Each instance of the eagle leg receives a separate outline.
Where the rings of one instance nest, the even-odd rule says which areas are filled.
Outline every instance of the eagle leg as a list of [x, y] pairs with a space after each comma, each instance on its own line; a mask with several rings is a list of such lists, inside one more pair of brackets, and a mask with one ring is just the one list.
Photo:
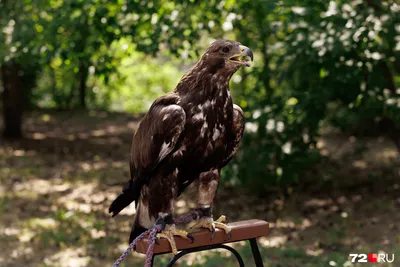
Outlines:
[[226, 221], [226, 217], [224, 216], [219, 217], [215, 222], [212, 215], [211, 208], [217, 189], [218, 183], [220, 176], [220, 169], [211, 169], [210, 171], [204, 172], [199, 175], [198, 196], [198, 204], [199, 208], [194, 211], [197, 215], [193, 217], [196, 220], [198, 220], [197, 224], [191, 228], [198, 228], [200, 227], [209, 229], [211, 232], [211, 241], [214, 238], [215, 228], [223, 229], [228, 236], [229, 240], [231, 236], [231, 229], [224, 222]]
[[201, 217], [195, 225], [190, 228], [190, 229], [199, 228], [206, 228], [210, 230], [211, 232], [211, 239], [209, 240], [213, 240], [215, 231], [215, 228], [218, 228], [223, 229], [228, 236], [227, 240], [231, 239], [231, 228], [224, 223], [228, 220], [226, 220], [226, 216], [222, 215], [215, 222], [212, 217]]
[[159, 233], [158, 233], [156, 237], [159, 238], [166, 238], [168, 241], [171, 247], [173, 253], [175, 256], [178, 252], [175, 241], [174, 236], [179, 236], [186, 239], [190, 240], [192, 244], [194, 241], [194, 239], [192, 235], [183, 230], [176, 229], [175, 224], [168, 224], [164, 227], [166, 228]]

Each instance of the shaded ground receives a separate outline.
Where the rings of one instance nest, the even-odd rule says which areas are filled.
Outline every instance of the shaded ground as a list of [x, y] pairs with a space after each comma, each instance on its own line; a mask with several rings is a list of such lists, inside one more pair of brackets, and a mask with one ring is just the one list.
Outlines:
[[[47, 266], [77, 267], [82, 266], [110, 266], [125, 248], [134, 209], [130, 208], [114, 219], [110, 219], [107, 208], [127, 179], [131, 136], [136, 124], [131, 116], [121, 114], [65, 112], [35, 113], [27, 117], [25, 127], [26, 139], [16, 142], [2, 142], [0, 148], [0, 266], [26, 266], [30, 267]], [[225, 213], [230, 220], [257, 218], [265, 219], [271, 223], [271, 236], [259, 240], [266, 266], [357, 266], [350, 263], [348, 253], [376, 253], [380, 251], [395, 255], [395, 262], [391, 266], [400, 266], [400, 159], [393, 145], [385, 139], [356, 139], [327, 133], [319, 143], [322, 152], [334, 160], [319, 167], [319, 172], [323, 179], [306, 181], [301, 189], [294, 189], [291, 194], [271, 194], [261, 197], [237, 188], [220, 187], [215, 214]], [[207, 252], [185, 257], [179, 266], [236, 266], [233, 260], [223, 253]], [[178, 214], [194, 206], [195, 199], [190, 192], [176, 203]], [[244, 242], [235, 245], [241, 252], [248, 266], [253, 266], [250, 249]], [[134, 254], [122, 266], [143, 266], [143, 256]], [[167, 256], [158, 259], [156, 266], [160, 266], [168, 260]]]

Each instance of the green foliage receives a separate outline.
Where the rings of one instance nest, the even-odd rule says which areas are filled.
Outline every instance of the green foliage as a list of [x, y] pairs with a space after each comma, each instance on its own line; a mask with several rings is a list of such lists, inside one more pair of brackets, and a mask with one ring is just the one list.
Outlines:
[[[398, 111], [400, 104], [399, 93], [396, 89], [399, 83], [395, 81], [395, 77], [399, 75], [398, 61], [400, 54], [400, 44], [398, 40], [400, 33], [400, 6], [389, 1], [381, 1], [370, 5], [368, 1], [337, 2], [331, 1], [326, 9], [316, 10], [310, 7], [305, 9], [305, 13], [321, 12], [321, 17], [316, 21], [307, 17], [298, 15], [296, 21], [298, 25], [288, 37], [287, 53], [284, 60], [291, 63], [285, 73], [285, 77], [295, 77], [295, 79], [287, 79], [295, 92], [308, 92], [319, 102], [324, 112], [319, 114], [319, 120], [323, 120], [325, 112], [329, 110], [329, 116], [334, 124], [345, 130], [352, 130], [364, 123], [372, 123], [377, 120], [387, 119], [398, 125], [400, 117]], [[328, 103], [336, 103], [329, 109]]]
[[[390, 1], [316, 1], [308, 2], [284, 1], [285, 4], [260, 2], [245, 3], [238, 8], [237, 12], [247, 5], [247, 18], [238, 20], [239, 36], [258, 46], [262, 62], [249, 73], [243, 73], [242, 90], [237, 91], [242, 107], [247, 109], [247, 132], [236, 162], [226, 176], [241, 180], [253, 188], [262, 190], [272, 183], [286, 184], [300, 181], [321, 157], [315, 147], [322, 123], [329, 123], [345, 131], [352, 133], [363, 133], [374, 132], [374, 124], [398, 141], [400, 134], [400, 120], [399, 78], [400, 36], [400, 6]], [[252, 28], [251, 32], [243, 31], [242, 28]], [[253, 43], [254, 36], [258, 41]]]
[[[96, 102], [97, 106], [103, 106], [118, 111], [141, 112], [146, 112], [156, 97], [170, 91], [177, 83], [182, 73], [178, 70], [177, 66], [179, 62], [170, 58], [154, 58], [143, 53], [136, 52], [135, 45], [124, 39], [119, 40], [112, 45], [110, 50], [111, 56], [118, 64], [117, 72], [108, 77], [108, 84], [104, 79], [94, 80], [94, 85], [93, 90], [96, 94]], [[125, 56], [129, 53], [129, 57]]]
[[[118, 0], [108, 1], [89, 0], [85, 1], [66, 0], [48, 1], [44, 0], [34, 1], [0, 1], [0, 28], [0, 65], [6, 64], [11, 61], [16, 62], [28, 71], [36, 73], [44, 72], [45, 79], [40, 87], [48, 92], [36, 92], [33, 96], [34, 102], [40, 106], [47, 106], [61, 108], [71, 108], [79, 105], [97, 107], [97, 98], [92, 90], [87, 90], [86, 87], [96, 85], [87, 83], [91, 76], [107, 85], [109, 81], [109, 76], [121, 69], [119, 62], [108, 51], [113, 43], [117, 42], [122, 38], [128, 38], [137, 51], [143, 52], [149, 55], [155, 55], [162, 48], [174, 54], [181, 53], [191, 56], [196, 56], [195, 50], [191, 49], [202, 31], [211, 28], [202, 22], [220, 18], [215, 9], [216, 3], [193, 3], [186, 1], [171, 2], [167, 1], [122, 1]], [[201, 12], [209, 7], [213, 12]], [[41, 97], [45, 95], [44, 104]], [[107, 90], [115, 89], [111, 87]]]
[[241, 82], [233, 86], [239, 104], [245, 109], [246, 121], [246, 133], [240, 150], [231, 169], [225, 172], [225, 177], [232, 178], [234, 182], [241, 181], [249, 187], [262, 192], [272, 184], [285, 184], [298, 182], [319, 159], [319, 153], [314, 149], [320, 124], [320, 119], [308, 115], [312, 113], [319, 113], [323, 116], [323, 109], [314, 96], [304, 92], [296, 92], [282, 75], [291, 61], [282, 59], [287, 52], [286, 40], [293, 30], [292, 19], [293, 13], [288, 0], [284, 6], [283, 3], [259, 1], [255, 2], [244, 2], [232, 12], [240, 12], [233, 23], [236, 34], [248, 42], [251, 47], [259, 52], [256, 56], [256, 61], [250, 73], [242, 72], [240, 78]]

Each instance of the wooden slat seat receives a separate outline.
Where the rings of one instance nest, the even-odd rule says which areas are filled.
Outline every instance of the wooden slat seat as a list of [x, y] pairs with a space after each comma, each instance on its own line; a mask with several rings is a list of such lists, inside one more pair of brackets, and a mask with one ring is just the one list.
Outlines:
[[[211, 234], [208, 229], [201, 229], [195, 232], [191, 233], [194, 237], [194, 241], [193, 243], [189, 240], [179, 237], [175, 237], [176, 245], [178, 250], [182, 250], [199, 247], [218, 244], [229, 243], [257, 238], [263, 236], [267, 236], [269, 232], [269, 226], [266, 221], [256, 219], [234, 222], [228, 224], [232, 230], [232, 237], [227, 241], [227, 235], [222, 229], [216, 229], [213, 240], [210, 240]], [[154, 254], [161, 254], [171, 252], [171, 247], [166, 239], [162, 238], [159, 243], [154, 246]], [[145, 238], [136, 245], [136, 252], [145, 254], [148, 246], [147, 239]]]

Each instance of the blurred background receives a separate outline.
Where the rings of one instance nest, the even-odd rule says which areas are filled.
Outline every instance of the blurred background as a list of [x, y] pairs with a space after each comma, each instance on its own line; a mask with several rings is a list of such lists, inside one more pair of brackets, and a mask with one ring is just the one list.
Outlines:
[[[265, 219], [271, 223], [271, 235], [259, 241], [266, 266], [357, 266], [350, 262], [349, 253], [395, 253], [394, 267], [400, 265], [400, 94], [400, 3], [396, 0], [270, 0], [266, 1], [230, 0], [223, 1], [63, 0], [0, 0], [0, 90], [2, 97], [0, 153], [0, 266], [53, 266], [57, 267], [110, 266], [126, 247], [134, 210], [132, 206], [112, 220], [106, 210], [129, 176], [129, 157], [132, 134], [138, 122], [156, 97], [172, 90], [183, 74], [200, 56], [212, 40], [222, 38], [237, 40], [256, 52], [253, 67], [239, 70], [230, 81], [234, 100], [246, 113], [246, 131], [237, 155], [224, 171], [213, 214], [226, 214], [231, 221], [253, 218]], [[223, 253], [204, 252], [185, 257], [178, 266], [236, 266], [232, 258]], [[190, 190], [176, 204], [176, 213], [183, 213], [196, 204], [195, 194]], [[251, 251], [246, 243], [234, 244], [252, 267]], [[143, 256], [134, 254], [122, 266], [143, 266]], [[164, 266], [169, 256], [157, 258], [156, 266]]]

